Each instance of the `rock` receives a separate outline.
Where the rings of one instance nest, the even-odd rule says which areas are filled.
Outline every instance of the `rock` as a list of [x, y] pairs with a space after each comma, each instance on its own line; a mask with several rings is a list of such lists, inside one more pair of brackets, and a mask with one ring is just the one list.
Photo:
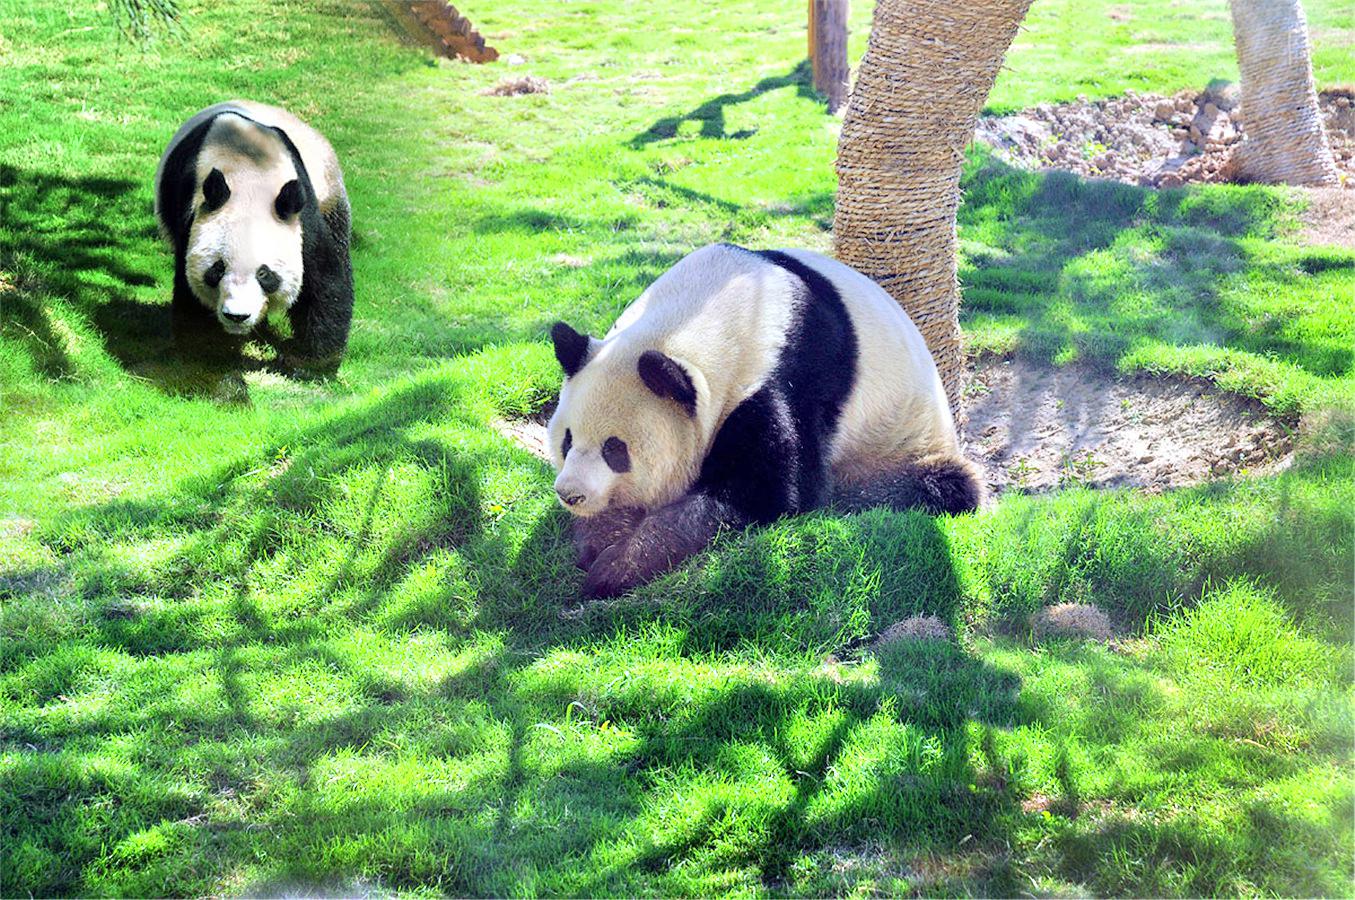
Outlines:
[[1238, 107], [1241, 97], [1240, 86], [1233, 83], [1222, 83], [1206, 90], [1204, 96], [1219, 109], [1230, 112]]
[[1214, 119], [1219, 116], [1220, 110], [1218, 106], [1212, 102], [1206, 102], [1203, 107], [1203, 115], [1210, 119]]
[[1189, 135], [1192, 142], [1198, 145], [1202, 143], [1203, 134], [1197, 125], [1192, 124], [1189, 128]]
[[516, 66], [525, 64], [526, 58], [520, 54], [516, 53], [510, 53], [505, 58], [505, 62], [509, 65]]
[[1158, 102], [1154, 110], [1154, 114], [1155, 118], [1161, 121], [1166, 121], [1170, 120], [1176, 110], [1172, 103], [1166, 100]]
[[1173, 173], [1168, 173], [1163, 175], [1159, 178], [1157, 183], [1160, 188], [1172, 188], [1181, 186], [1184, 183], [1182, 178], [1178, 175]]

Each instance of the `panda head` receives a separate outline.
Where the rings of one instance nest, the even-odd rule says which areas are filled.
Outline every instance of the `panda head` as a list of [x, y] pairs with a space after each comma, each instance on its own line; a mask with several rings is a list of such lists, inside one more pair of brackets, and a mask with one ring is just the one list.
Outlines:
[[613, 340], [601, 341], [579, 333], [561, 321], [551, 331], [557, 359], [564, 370], [565, 381], [548, 429], [551, 458], [558, 474], [554, 486], [560, 502], [574, 515], [592, 516], [612, 506], [633, 506], [651, 509], [677, 499], [690, 487], [699, 471], [703, 446], [696, 413], [704, 380], [696, 369], [653, 348], [637, 351]]
[[235, 116], [223, 115], [214, 123], [197, 161], [198, 182], [185, 256], [185, 275], [192, 292], [217, 318], [226, 332], [240, 336], [252, 330], [271, 310], [291, 307], [300, 292], [303, 274], [301, 213], [309, 199], [286, 147], [275, 133]]

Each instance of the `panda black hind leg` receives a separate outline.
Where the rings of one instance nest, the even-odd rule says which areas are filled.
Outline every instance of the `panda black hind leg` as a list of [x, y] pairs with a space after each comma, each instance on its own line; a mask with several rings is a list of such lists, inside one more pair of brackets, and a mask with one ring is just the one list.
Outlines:
[[895, 509], [920, 508], [932, 514], [957, 514], [976, 511], [983, 503], [987, 492], [979, 468], [961, 456], [937, 455], [910, 461], [898, 466], [886, 474], [867, 480], [836, 484], [833, 489], [832, 506], [840, 512], [854, 512], [883, 505]]
[[572, 535], [577, 557], [576, 565], [580, 568], [588, 571], [604, 551], [630, 538], [646, 516], [645, 510], [638, 507], [612, 507], [593, 517], [575, 519], [573, 523]]

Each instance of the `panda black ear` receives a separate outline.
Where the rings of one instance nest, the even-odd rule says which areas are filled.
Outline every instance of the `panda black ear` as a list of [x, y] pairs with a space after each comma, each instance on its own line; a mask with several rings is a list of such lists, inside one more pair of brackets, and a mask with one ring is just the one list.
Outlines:
[[678, 402], [690, 416], [695, 416], [697, 395], [695, 388], [690, 376], [680, 364], [657, 350], [647, 350], [638, 359], [638, 371], [642, 380], [649, 389], [658, 396]]
[[219, 169], [213, 167], [203, 184], [203, 189], [205, 205], [208, 211], [214, 211], [222, 207], [230, 197], [231, 192], [223, 174]]
[[298, 179], [292, 179], [282, 187], [275, 201], [275, 210], [280, 219], [285, 220], [300, 212], [306, 203]]
[[567, 377], [572, 377], [585, 365], [590, 347], [590, 337], [576, 331], [562, 320], [555, 323], [551, 330], [551, 335], [556, 357]]

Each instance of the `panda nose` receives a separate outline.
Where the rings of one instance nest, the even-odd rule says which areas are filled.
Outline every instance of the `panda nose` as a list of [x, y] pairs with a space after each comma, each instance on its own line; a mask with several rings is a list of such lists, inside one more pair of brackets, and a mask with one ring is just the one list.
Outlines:
[[250, 317], [248, 313], [235, 313], [223, 311], [222, 315], [229, 320], [236, 323], [245, 323]]
[[567, 490], [557, 489], [557, 493], [563, 503], [568, 506], [574, 506], [585, 500], [585, 495], [581, 493], [573, 493]]

